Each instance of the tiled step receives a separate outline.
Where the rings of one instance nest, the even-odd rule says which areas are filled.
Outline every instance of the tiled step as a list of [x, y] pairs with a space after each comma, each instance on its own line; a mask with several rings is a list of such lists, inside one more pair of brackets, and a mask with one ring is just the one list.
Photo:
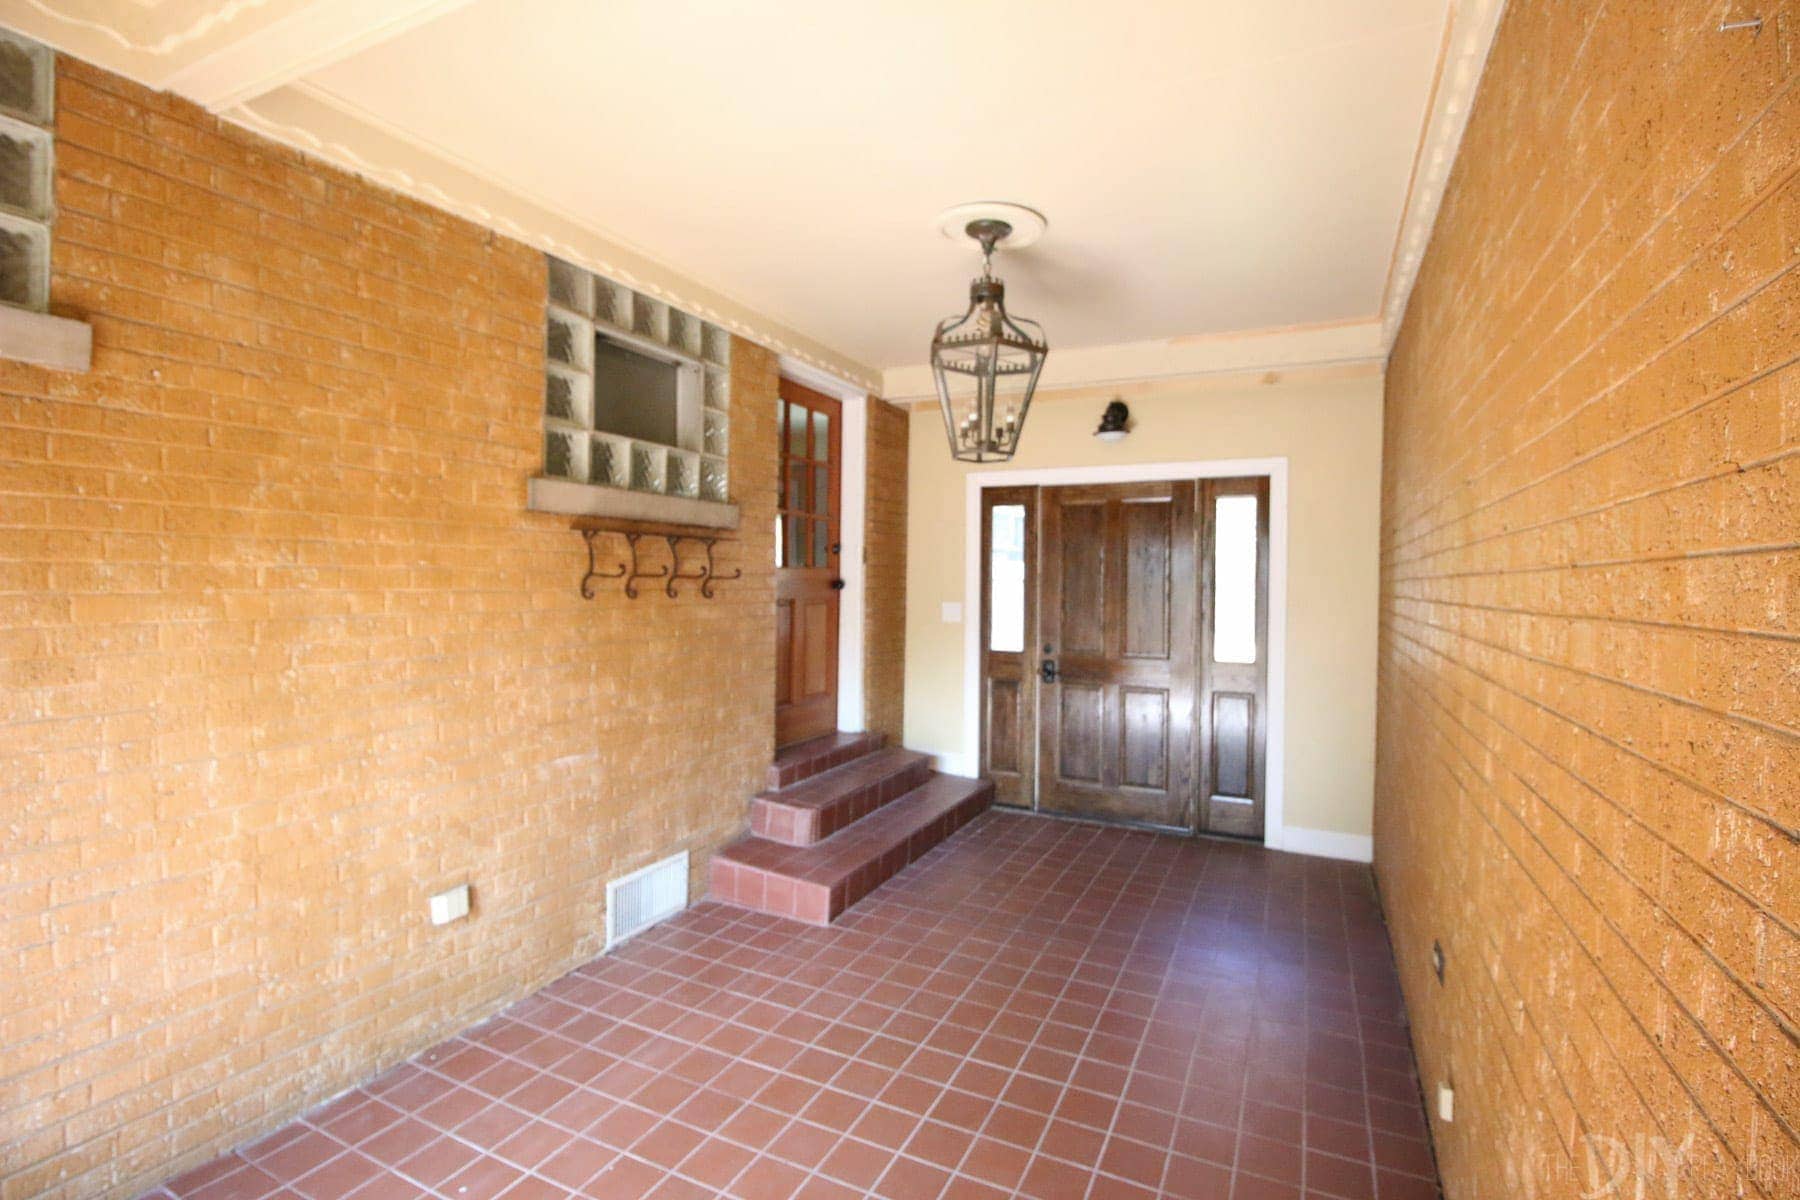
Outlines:
[[876, 751], [782, 789], [765, 792], [752, 799], [750, 827], [755, 836], [794, 846], [808, 846], [820, 841], [924, 783], [931, 773], [929, 756], [897, 747]]
[[771, 791], [787, 788], [808, 778], [880, 749], [886, 740], [881, 734], [869, 732], [855, 733], [838, 732], [807, 740], [779, 750], [767, 771], [767, 786]]
[[712, 898], [765, 912], [824, 926], [990, 805], [994, 786], [988, 781], [933, 774], [921, 785], [818, 844], [798, 848], [750, 835], [714, 854], [708, 869]]

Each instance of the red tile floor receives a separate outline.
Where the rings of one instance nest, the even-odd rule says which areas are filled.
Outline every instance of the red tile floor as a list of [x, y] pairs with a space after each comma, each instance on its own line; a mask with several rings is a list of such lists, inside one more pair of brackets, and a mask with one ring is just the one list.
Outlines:
[[968, 1197], [1412, 1200], [1438, 1195], [1397, 983], [1367, 868], [1212, 841], [1191, 841], [996, 812], [984, 815], [823, 930], [706, 902], [260, 1141], [179, 1178], [150, 1196], [212, 1200], [442, 1197], [451, 1200], [564, 1198]]

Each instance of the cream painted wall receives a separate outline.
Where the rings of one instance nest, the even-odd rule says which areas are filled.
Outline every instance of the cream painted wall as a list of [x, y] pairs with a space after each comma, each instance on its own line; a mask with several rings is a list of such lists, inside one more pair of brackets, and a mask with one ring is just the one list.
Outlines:
[[[1284, 456], [1289, 464], [1289, 567], [1286, 676], [1285, 817], [1289, 848], [1364, 858], [1371, 827], [1374, 752], [1382, 381], [1370, 368], [1264, 384], [1251, 379], [1165, 384], [1041, 396], [1032, 406], [1021, 450], [1009, 466], [1020, 469]], [[963, 734], [963, 625], [942, 620], [944, 602], [961, 602], [964, 621], [977, 619], [976, 596], [964, 596], [966, 473], [1006, 468], [1006, 463], [974, 467], [951, 460], [937, 409], [914, 410], [910, 438], [905, 744], [953, 763], [975, 755]], [[1133, 431], [1125, 441], [1107, 446], [1090, 435], [1112, 394], [1123, 394], [1132, 407]]]

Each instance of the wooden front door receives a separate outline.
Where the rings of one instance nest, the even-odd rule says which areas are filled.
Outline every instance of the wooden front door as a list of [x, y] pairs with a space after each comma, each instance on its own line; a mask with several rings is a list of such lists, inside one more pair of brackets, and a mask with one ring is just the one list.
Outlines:
[[836, 729], [839, 597], [842, 581], [839, 575], [840, 402], [784, 378], [779, 387], [780, 487], [776, 533], [777, 668], [776, 673], [776, 744], [781, 747]]
[[1167, 827], [1188, 827], [1193, 796], [1196, 628], [1195, 619], [1195, 483], [1180, 482], [1046, 488], [1040, 492], [1039, 590], [1038, 805], [1045, 810]]
[[1203, 833], [1262, 838], [1266, 767], [1269, 523], [1267, 479], [1242, 479], [1081, 487], [985, 489], [982, 494], [981, 697], [981, 770], [996, 783], [998, 804]]

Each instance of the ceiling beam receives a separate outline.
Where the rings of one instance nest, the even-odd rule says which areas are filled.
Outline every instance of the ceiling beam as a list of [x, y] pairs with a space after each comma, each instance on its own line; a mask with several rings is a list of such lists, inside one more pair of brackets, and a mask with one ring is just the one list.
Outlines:
[[277, 20], [217, 46], [172, 71], [161, 85], [215, 112], [234, 107], [467, 4], [470, 0], [317, 0]]

